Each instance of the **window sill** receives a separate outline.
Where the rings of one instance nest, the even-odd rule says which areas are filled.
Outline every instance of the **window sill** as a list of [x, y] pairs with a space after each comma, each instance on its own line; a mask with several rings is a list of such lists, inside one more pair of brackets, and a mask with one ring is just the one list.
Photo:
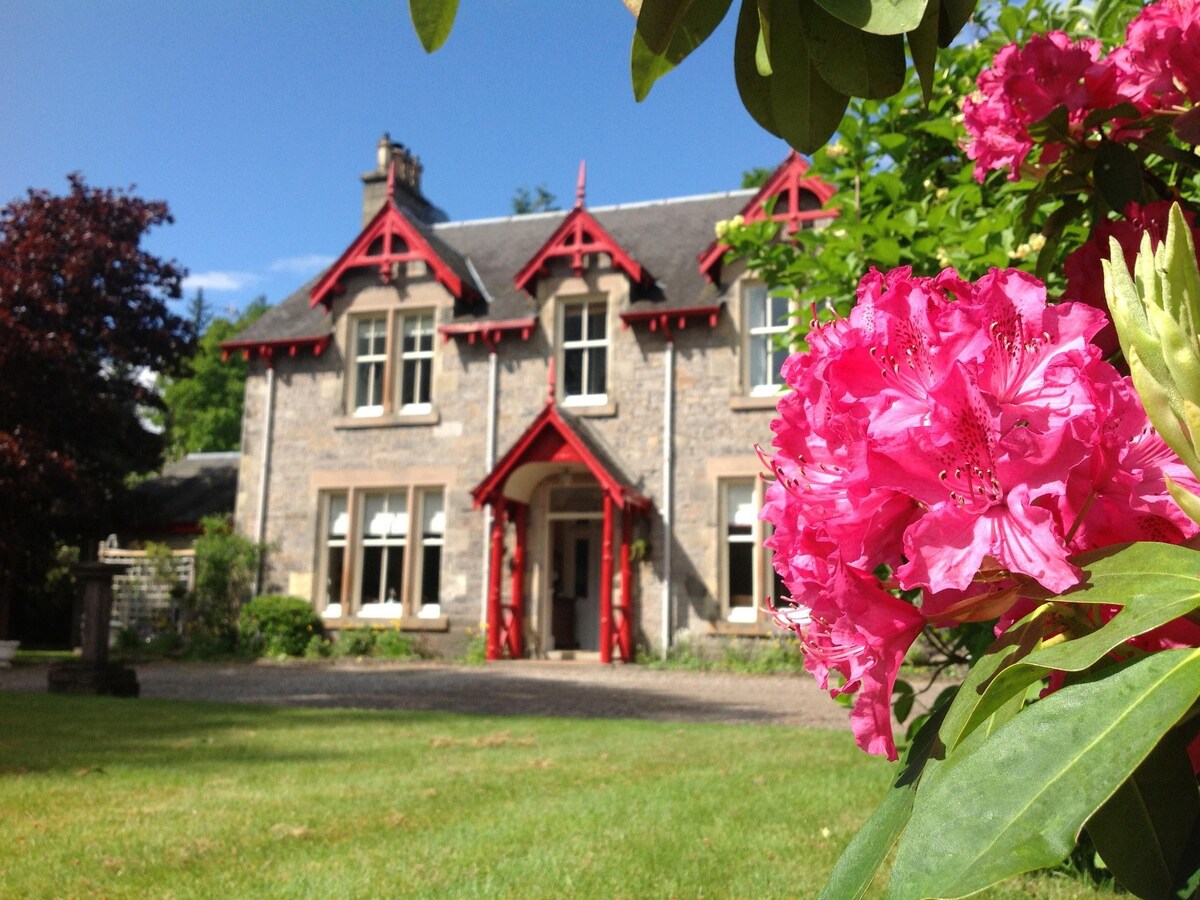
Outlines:
[[361, 617], [356, 616], [342, 617], [328, 617], [323, 619], [325, 627], [332, 630], [374, 628], [395, 629], [417, 632], [447, 632], [450, 628], [449, 616], [430, 617], [426, 618], [405, 615], [397, 618], [385, 618], [377, 616]]
[[618, 407], [615, 401], [597, 404], [582, 404], [578, 405], [564, 401], [562, 405], [565, 411], [582, 418], [598, 418], [615, 417], [618, 412]]
[[333, 427], [338, 430], [350, 430], [370, 428], [425, 426], [437, 425], [440, 421], [440, 415], [436, 409], [426, 413], [405, 414], [401, 413], [386, 413], [376, 416], [344, 416], [333, 420]]
[[728, 404], [730, 409], [736, 411], [775, 409], [779, 400], [783, 396], [782, 392], [774, 395], [746, 396], [737, 396], [731, 397]]

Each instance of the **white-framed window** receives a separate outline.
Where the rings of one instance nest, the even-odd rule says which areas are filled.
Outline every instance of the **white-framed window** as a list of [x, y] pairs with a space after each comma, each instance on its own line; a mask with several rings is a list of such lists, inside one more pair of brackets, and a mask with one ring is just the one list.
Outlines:
[[779, 293], [773, 293], [764, 285], [754, 284], [747, 287], [744, 293], [745, 309], [745, 373], [748, 392], [751, 396], [769, 396], [778, 393], [784, 384], [780, 371], [789, 353], [786, 341], [791, 310], [789, 298]]
[[392, 311], [354, 317], [350, 324], [350, 383], [348, 390], [347, 405], [355, 417], [368, 417], [394, 413], [402, 415], [426, 414], [432, 411], [433, 366], [435, 347], [435, 317], [432, 310]]
[[414, 581], [418, 588], [416, 599], [417, 615], [423, 618], [438, 617], [441, 613], [440, 601], [441, 565], [445, 531], [444, 492], [440, 487], [420, 490], [420, 519], [422, 523], [420, 535], [420, 553], [416, 562], [419, 569]]
[[323, 506], [324, 542], [320, 570], [322, 588], [321, 607], [326, 616], [340, 617], [342, 613], [343, 579], [345, 570], [347, 540], [349, 533], [349, 517], [346, 493], [325, 494]]
[[561, 381], [561, 394], [566, 405], [599, 405], [607, 402], [607, 354], [608, 348], [607, 303], [604, 299], [594, 298], [562, 305], [560, 316]]
[[404, 592], [404, 568], [409, 522], [407, 491], [364, 493], [361, 505], [362, 513], [361, 538], [358, 550], [359, 592], [358, 615], [363, 616], [399, 617], [402, 613], [401, 599]]
[[432, 367], [434, 344], [434, 318], [431, 312], [403, 316], [400, 325], [401, 340], [400, 359], [400, 412], [405, 413], [428, 412], [431, 406]]
[[320, 560], [318, 602], [324, 616], [332, 618], [438, 618], [441, 614], [441, 567], [446, 528], [444, 487], [438, 486], [396, 486], [384, 488], [356, 488], [323, 492], [320, 496], [321, 520], [325, 526], [319, 540]]
[[355, 416], [375, 416], [383, 413], [385, 401], [384, 393], [387, 367], [388, 316], [374, 316], [354, 319], [354, 335], [353, 343], [354, 351], [353, 369], [354, 373], [353, 409]]
[[723, 479], [719, 483], [720, 598], [723, 618], [734, 623], [756, 623], [765, 599], [778, 600], [782, 586], [771, 564], [771, 553], [762, 546], [768, 534], [767, 525], [759, 520], [759, 513], [763, 500], [763, 485], [761, 479], [752, 477]]

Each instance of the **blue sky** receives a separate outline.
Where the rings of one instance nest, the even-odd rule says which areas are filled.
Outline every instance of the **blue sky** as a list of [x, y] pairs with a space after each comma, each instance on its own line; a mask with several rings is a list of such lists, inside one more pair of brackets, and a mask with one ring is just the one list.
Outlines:
[[93, 186], [136, 187], [140, 195], [169, 201], [176, 222], [153, 233], [148, 247], [183, 264], [218, 310], [241, 306], [260, 294], [277, 303], [349, 243], [360, 227], [361, 174], [374, 166], [374, 146], [384, 131], [416, 152], [425, 166], [424, 192], [456, 220], [508, 215], [514, 190], [544, 183], [564, 207], [572, 203], [579, 162], [586, 158], [590, 206], [736, 189], [744, 169], [781, 162], [788, 148], [753, 124], [738, 100], [732, 73], [732, 20], [637, 105], [629, 86], [628, 51], [634, 20], [618, 0], [463, 0], [451, 39], [437, 54], [425, 55], [412, 31], [405, 0], [327, 4], [309, 0], [121, 2], [66, 0], [0, 0], [0, 204], [36, 186], [62, 192], [67, 172], [80, 171]]

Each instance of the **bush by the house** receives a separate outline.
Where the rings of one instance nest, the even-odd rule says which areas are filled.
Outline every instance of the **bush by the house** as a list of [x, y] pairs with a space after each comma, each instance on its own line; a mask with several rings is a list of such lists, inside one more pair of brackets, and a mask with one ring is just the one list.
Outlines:
[[299, 656], [304, 654], [314, 636], [319, 637], [323, 628], [322, 623], [307, 601], [297, 597], [281, 595], [263, 595], [253, 599], [241, 609], [239, 621], [242, 648], [255, 655], [286, 656]]

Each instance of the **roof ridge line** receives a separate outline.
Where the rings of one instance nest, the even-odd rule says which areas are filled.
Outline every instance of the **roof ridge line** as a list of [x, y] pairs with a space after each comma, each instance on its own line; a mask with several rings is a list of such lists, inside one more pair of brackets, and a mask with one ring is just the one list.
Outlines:
[[[753, 196], [757, 189], [752, 188], [660, 199], [614, 204], [604, 206], [588, 207], [589, 212], [598, 213], [657, 206], [749, 196]], [[479, 225], [494, 224], [517, 221], [530, 221], [569, 214], [570, 210], [551, 211], [525, 214], [460, 220], [436, 223], [432, 225], [433, 231], [468, 225]]]

